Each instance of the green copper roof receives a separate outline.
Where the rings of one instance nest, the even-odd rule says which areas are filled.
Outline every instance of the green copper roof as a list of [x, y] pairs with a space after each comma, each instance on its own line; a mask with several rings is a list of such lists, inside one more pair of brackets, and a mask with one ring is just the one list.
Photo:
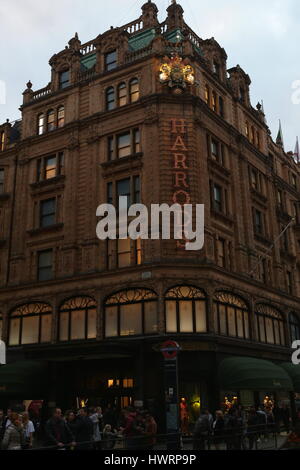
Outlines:
[[178, 43], [176, 42], [181, 42], [184, 38], [184, 37], [180, 29], [176, 29], [176, 30], [171, 31], [167, 33], [166, 33], [165, 37], [169, 42]]
[[148, 46], [155, 37], [155, 30], [156, 29], [153, 28], [146, 30], [139, 33], [135, 35], [129, 39], [129, 47], [130, 51], [136, 51]]
[[81, 69], [84, 70], [88, 70], [92, 68], [96, 63], [96, 53], [95, 53], [88, 55], [82, 58], [81, 61]]
[[[152, 28], [144, 31], [140, 32], [129, 38], [129, 49], [131, 52], [140, 50], [148, 46], [155, 37], [156, 33], [154, 28]], [[96, 61], [96, 54], [95, 52], [83, 57], [81, 60], [81, 67], [82, 71], [91, 69], [95, 65]], [[184, 39], [184, 37], [180, 29], [176, 29], [166, 33], [165, 37], [169, 42], [176, 43]], [[202, 55], [201, 50], [195, 46], [193, 47]]]

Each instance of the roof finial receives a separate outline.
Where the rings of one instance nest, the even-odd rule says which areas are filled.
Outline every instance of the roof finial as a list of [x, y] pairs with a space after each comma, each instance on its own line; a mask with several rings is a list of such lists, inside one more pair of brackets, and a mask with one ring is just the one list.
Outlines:
[[177, 3], [176, 0], [172, 0], [172, 4], [176, 4]]
[[279, 120], [279, 129], [276, 141], [276, 144], [282, 147], [284, 151], [284, 144], [282, 128], [281, 124], [281, 120]]

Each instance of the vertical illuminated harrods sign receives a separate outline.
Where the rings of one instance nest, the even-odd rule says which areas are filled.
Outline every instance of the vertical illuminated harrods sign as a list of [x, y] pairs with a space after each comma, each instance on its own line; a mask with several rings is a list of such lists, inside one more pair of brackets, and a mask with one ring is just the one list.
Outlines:
[[[189, 171], [190, 170], [189, 163], [188, 132], [187, 120], [178, 117], [178, 119], [172, 118], [167, 125], [170, 129], [170, 149], [172, 161], [171, 166], [174, 173], [172, 203], [182, 205], [192, 203], [190, 194]], [[176, 95], [180, 95], [187, 91], [191, 86], [195, 84], [195, 76], [193, 67], [189, 65], [187, 59], [183, 60], [177, 53], [173, 53], [171, 58], [164, 58], [164, 62], [160, 68], [160, 82], [172, 89], [172, 94]], [[187, 240], [177, 240], [177, 247], [185, 250]]]

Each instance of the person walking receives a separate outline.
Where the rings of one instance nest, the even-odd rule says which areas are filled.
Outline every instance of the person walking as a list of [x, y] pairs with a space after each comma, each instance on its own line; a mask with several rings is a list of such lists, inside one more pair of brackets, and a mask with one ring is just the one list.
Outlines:
[[249, 413], [247, 424], [247, 435], [249, 446], [249, 450], [253, 450], [255, 442], [256, 442], [258, 437], [257, 433], [259, 421], [259, 419], [255, 409], [255, 407], [251, 407]]
[[23, 426], [25, 437], [25, 444], [24, 449], [29, 449], [33, 447], [33, 436], [35, 432], [34, 424], [33, 423], [29, 418], [29, 413], [27, 412], [23, 412], [22, 414], [22, 418]]
[[47, 445], [52, 446], [56, 446], [59, 450], [67, 448], [66, 447], [67, 444], [70, 447], [75, 447], [76, 444], [74, 436], [69, 427], [67, 423], [62, 416], [62, 412], [60, 408], [56, 408], [53, 413], [53, 416], [47, 422], [45, 428], [46, 437], [46, 441]]
[[221, 450], [221, 445], [224, 440], [224, 430], [225, 426], [224, 415], [222, 411], [218, 410], [215, 415], [215, 419], [213, 422], [212, 427], [213, 441], [215, 448], [217, 451]]
[[145, 415], [145, 429], [144, 434], [146, 437], [144, 448], [146, 450], [153, 450], [156, 443], [157, 428], [157, 424], [153, 416], [148, 412], [146, 412]]
[[77, 420], [77, 433], [76, 437], [77, 443], [77, 450], [91, 450], [93, 447], [92, 441], [93, 441], [94, 426], [92, 421], [88, 415], [88, 411], [86, 407], [79, 410]]
[[17, 413], [10, 413], [10, 423], [6, 428], [2, 442], [2, 450], [21, 450], [25, 443], [25, 437], [21, 419]]
[[200, 411], [200, 415], [196, 423], [194, 430], [194, 442], [193, 446], [194, 450], [205, 450], [205, 444], [209, 439], [213, 422], [213, 417], [211, 421], [211, 415], [207, 412], [208, 410], [203, 409]]
[[110, 424], [106, 424], [108, 425], [105, 425], [103, 430], [103, 434], [102, 447], [101, 445], [102, 450], [110, 450], [114, 449], [117, 437], [117, 435], [115, 431], [112, 428]]

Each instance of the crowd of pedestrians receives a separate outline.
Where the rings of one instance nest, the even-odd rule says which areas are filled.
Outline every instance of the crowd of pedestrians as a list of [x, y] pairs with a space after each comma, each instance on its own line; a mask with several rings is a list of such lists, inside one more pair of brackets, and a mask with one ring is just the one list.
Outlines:
[[[214, 416], [207, 410], [201, 410], [200, 416], [196, 423], [194, 431], [194, 449], [198, 450], [213, 449], [220, 450], [226, 447], [227, 450], [253, 450], [259, 442], [268, 440], [269, 436], [284, 431], [288, 434], [291, 430], [292, 424], [290, 409], [286, 406], [278, 407], [267, 407], [261, 406], [257, 408], [253, 407], [245, 411], [242, 406], [234, 406], [225, 412], [219, 410], [215, 412]], [[297, 413], [297, 426], [300, 422], [300, 408]]]
[[[113, 406], [109, 405], [103, 412], [101, 407], [82, 408], [78, 410], [68, 410], [63, 414], [60, 408], [55, 409], [50, 418], [41, 423], [35, 416], [26, 412], [18, 413], [8, 408], [6, 415], [0, 409], [0, 447], [4, 450], [16, 450], [36, 448], [44, 448], [58, 450], [112, 450], [117, 446], [132, 450], [153, 450], [157, 442], [157, 425], [153, 416], [148, 412], [129, 407], [118, 412]], [[222, 450], [252, 450], [257, 448], [257, 443], [261, 441], [267, 441], [269, 437], [283, 430], [296, 442], [300, 441], [300, 409], [298, 409], [296, 427], [292, 428], [292, 422], [289, 408], [285, 406], [279, 407], [252, 407], [246, 411], [242, 406], [234, 406], [226, 411], [217, 410], [213, 415], [207, 409], [201, 411], [193, 432], [193, 444], [194, 450], [205, 450], [209, 449]]]
[[123, 443], [127, 449], [152, 449], [156, 443], [157, 425], [153, 416], [148, 411], [139, 411], [132, 408], [127, 408], [118, 413], [110, 404], [103, 413], [101, 407], [91, 408], [82, 408], [76, 411], [68, 410], [63, 414], [61, 408], [56, 408], [50, 418], [41, 427], [38, 422], [36, 426], [29, 418], [29, 414], [25, 412], [20, 414], [8, 409], [6, 416], [0, 409], [0, 440], [2, 450], [12, 450], [31, 449], [34, 444], [34, 432], [39, 429], [38, 447], [60, 450], [110, 450], [114, 449], [117, 441]]

